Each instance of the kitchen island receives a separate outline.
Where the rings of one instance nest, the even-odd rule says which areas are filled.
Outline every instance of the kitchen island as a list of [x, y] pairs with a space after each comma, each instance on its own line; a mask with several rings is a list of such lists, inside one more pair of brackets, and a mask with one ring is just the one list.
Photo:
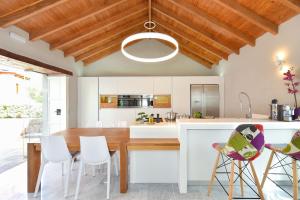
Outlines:
[[[219, 118], [215, 119], [180, 119], [172, 123], [160, 123], [151, 125], [147, 124], [134, 124], [130, 126], [130, 138], [178, 138], [180, 145], [180, 150], [157, 150], [129, 151], [130, 168], [130, 183], [178, 183], [180, 193], [187, 193], [187, 185], [197, 185], [202, 184], [207, 185], [210, 178], [214, 162], [217, 155], [217, 151], [211, 147], [213, 143], [226, 143], [234, 129], [241, 124], [263, 124], [266, 143], [288, 143], [293, 135], [300, 127], [300, 122], [285, 122], [273, 121], [266, 119], [249, 119], [227, 118]], [[257, 168], [258, 177], [261, 179], [270, 154], [269, 150], [265, 149], [261, 156], [254, 161], [254, 164]]]
[[[264, 127], [265, 143], [288, 143], [290, 140], [294, 132], [300, 128], [300, 122], [282, 122], [263, 119], [248, 119], [226, 118], [219, 118], [217, 119], [183, 119], [177, 120], [178, 133], [180, 144], [179, 169], [179, 175], [178, 184], [180, 193], [187, 193], [187, 184], [207, 184], [210, 178], [213, 167], [213, 163], [217, 155], [217, 151], [213, 149], [211, 145], [216, 142], [225, 143], [234, 129], [240, 124], [262, 124]], [[261, 156], [254, 161], [254, 165], [259, 169], [257, 172], [259, 178], [261, 179], [269, 157], [270, 152], [266, 149]]]
[[[130, 173], [129, 177], [130, 183], [178, 183], [178, 160], [179, 150], [175, 149], [165, 148], [167, 149], [154, 150], [150, 149], [144, 150], [129, 150], [129, 165]], [[178, 135], [177, 126], [175, 122], [160, 122], [162, 123], [148, 124], [132, 124], [130, 127], [130, 139], [149, 139], [153, 138], [158, 139], [176, 139], [177, 141]]]

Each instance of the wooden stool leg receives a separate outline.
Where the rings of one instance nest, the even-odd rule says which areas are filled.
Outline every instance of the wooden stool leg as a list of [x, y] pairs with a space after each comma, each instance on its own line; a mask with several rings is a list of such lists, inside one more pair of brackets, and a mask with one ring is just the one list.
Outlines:
[[268, 173], [270, 169], [270, 167], [272, 163], [273, 157], [275, 153], [276, 152], [272, 151], [268, 162], [266, 167], [265, 171], [261, 184], [261, 188], [263, 188], [265, 182], [268, 175]]
[[296, 160], [294, 159], [292, 159], [292, 163], [293, 175], [293, 198], [294, 200], [298, 200], [298, 182], [297, 167]]
[[233, 196], [234, 182], [234, 162], [236, 161], [232, 160], [231, 163], [231, 170], [230, 177], [229, 190], [228, 199], [231, 200], [232, 200]]
[[242, 172], [242, 165], [241, 161], [238, 161], [239, 170], [240, 182], [240, 186], [242, 198], [244, 195], [244, 189], [243, 185]]
[[213, 170], [211, 177], [210, 184], [209, 182], [208, 189], [208, 196], [210, 196], [212, 187], [215, 177], [217, 168], [219, 161], [219, 159], [221, 154], [222, 153], [218, 152], [217, 158], [216, 158]]
[[259, 195], [260, 195], [261, 200], [264, 200], [264, 197], [261, 186], [258, 179], [255, 169], [253, 165], [252, 161], [249, 161], [252, 172], [255, 182], [256, 186], [258, 190]]

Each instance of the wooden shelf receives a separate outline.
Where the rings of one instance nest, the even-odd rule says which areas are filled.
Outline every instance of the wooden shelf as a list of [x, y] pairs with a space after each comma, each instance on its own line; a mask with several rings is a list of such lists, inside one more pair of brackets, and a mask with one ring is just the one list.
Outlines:
[[127, 144], [127, 149], [130, 150], [179, 150], [180, 148], [180, 143], [178, 139], [176, 138], [131, 138]]
[[100, 98], [100, 108], [117, 108], [118, 106], [118, 99], [116, 95], [101, 95]]
[[153, 102], [153, 107], [156, 108], [171, 108], [171, 95], [154, 95]]

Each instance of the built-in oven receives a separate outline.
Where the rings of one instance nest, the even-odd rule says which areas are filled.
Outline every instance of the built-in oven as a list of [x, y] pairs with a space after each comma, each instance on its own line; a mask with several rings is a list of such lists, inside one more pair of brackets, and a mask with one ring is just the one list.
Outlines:
[[149, 107], [153, 107], [153, 95], [118, 95], [118, 107], [121, 108], [132, 108]]

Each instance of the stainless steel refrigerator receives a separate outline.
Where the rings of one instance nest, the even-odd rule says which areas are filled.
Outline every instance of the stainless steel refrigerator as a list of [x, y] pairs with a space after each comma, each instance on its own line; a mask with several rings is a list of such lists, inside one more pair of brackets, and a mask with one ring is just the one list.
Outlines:
[[190, 106], [191, 112], [192, 117], [194, 112], [200, 112], [202, 113], [202, 117], [208, 116], [219, 117], [219, 106], [220, 102], [219, 91], [219, 85], [215, 84], [192, 84], [190, 87], [190, 96], [191, 94], [190, 101], [191, 108]]

